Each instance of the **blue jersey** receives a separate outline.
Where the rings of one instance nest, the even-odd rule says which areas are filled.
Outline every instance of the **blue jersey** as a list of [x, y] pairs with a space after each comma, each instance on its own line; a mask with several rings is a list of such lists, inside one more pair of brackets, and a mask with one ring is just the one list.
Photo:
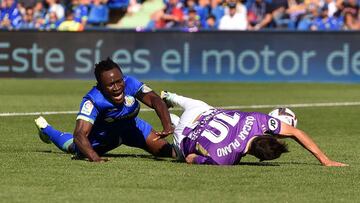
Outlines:
[[109, 100], [104, 96], [97, 86], [93, 87], [83, 98], [80, 111], [78, 115], [77, 119], [81, 119], [90, 122], [95, 125], [111, 126], [112, 124], [117, 123], [114, 121], [125, 121], [129, 119], [133, 119], [138, 113], [140, 108], [140, 104], [135, 98], [136, 95], [141, 89], [144, 84], [132, 77], [124, 76], [125, 89], [124, 90], [125, 100], [123, 104], [119, 105], [115, 105]]
[[84, 20], [87, 20], [88, 16], [88, 7], [85, 5], [80, 5], [76, 7], [74, 11], [74, 21], [81, 23], [83, 19]]
[[150, 133], [152, 128], [149, 124], [137, 117], [138, 113], [140, 109], [140, 105], [136, 98], [137, 93], [143, 89], [146, 85], [134, 78], [129, 76], [125, 76], [123, 77], [125, 85], [124, 94], [125, 96], [124, 103], [120, 105], [116, 105], [106, 98], [97, 86], [93, 87], [83, 98], [77, 118], [92, 123], [93, 125], [91, 132], [88, 138], [94, 148], [101, 145], [109, 147], [110, 146], [114, 148], [123, 143], [127, 145], [142, 148], [145, 146], [145, 139]]

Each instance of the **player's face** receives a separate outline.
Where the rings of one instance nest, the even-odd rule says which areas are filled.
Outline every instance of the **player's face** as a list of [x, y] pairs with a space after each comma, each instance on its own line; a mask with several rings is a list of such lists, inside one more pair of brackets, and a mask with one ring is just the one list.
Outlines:
[[123, 76], [121, 72], [116, 68], [106, 71], [102, 72], [100, 76], [101, 82], [101, 87], [104, 94], [115, 104], [122, 104], [124, 101], [124, 92], [125, 84], [123, 80]]

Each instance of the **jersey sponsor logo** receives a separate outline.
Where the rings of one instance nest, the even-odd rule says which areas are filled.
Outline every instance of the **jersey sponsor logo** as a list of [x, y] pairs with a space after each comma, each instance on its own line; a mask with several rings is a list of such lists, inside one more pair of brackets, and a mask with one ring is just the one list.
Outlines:
[[279, 124], [277, 120], [273, 118], [270, 118], [268, 121], [268, 126], [271, 131], [275, 131], [278, 127]]
[[145, 84], [144, 84], [141, 89], [142, 92], [144, 93], [148, 93], [154, 90], [152, 90], [152, 89]]
[[82, 105], [81, 113], [89, 116], [91, 113], [94, 107], [91, 101], [87, 100], [88, 101], [84, 102], [83, 107]]
[[125, 106], [130, 107], [135, 103], [135, 98], [131, 96], [127, 95], [125, 97], [125, 103], [124, 101]]
[[110, 117], [106, 118], [104, 120], [109, 123], [114, 122], [114, 119]]

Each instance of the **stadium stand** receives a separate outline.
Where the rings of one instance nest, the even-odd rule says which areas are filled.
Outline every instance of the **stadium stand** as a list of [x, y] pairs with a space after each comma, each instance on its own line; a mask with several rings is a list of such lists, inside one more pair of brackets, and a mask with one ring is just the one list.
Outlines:
[[109, 9], [106, 5], [102, 4], [100, 0], [94, 0], [92, 5], [90, 6], [88, 20], [88, 24], [100, 26], [98, 25], [104, 26], [109, 20]]
[[[151, 30], [158, 29], [173, 29], [185, 31], [195, 31], [205, 29], [222, 29], [221, 21], [226, 24], [225, 29], [236, 30], [311, 30], [331, 31], [344, 30], [360, 30], [359, 0], [149, 0], [145, 1], [141, 0], [0, 0], [0, 29], [7, 30], [29, 29], [48, 30], [56, 30], [65, 19], [65, 11], [71, 9], [74, 14], [74, 20], [80, 23], [84, 30], [96, 27], [102, 29], [110, 28]], [[235, 7], [236, 12], [229, 12]]]

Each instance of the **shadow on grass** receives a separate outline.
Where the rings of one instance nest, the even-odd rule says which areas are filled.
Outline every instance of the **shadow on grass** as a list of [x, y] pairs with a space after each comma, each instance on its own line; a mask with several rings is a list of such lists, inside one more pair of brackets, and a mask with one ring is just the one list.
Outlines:
[[116, 154], [108, 153], [103, 155], [102, 156], [102, 157], [115, 158], [134, 158], [149, 159], [157, 161], [169, 161], [166, 158], [156, 157], [152, 155], [148, 154], [150, 155], [144, 154]]
[[[170, 162], [176, 164], [184, 164], [184, 162], [176, 160], [169, 158], [156, 157], [152, 155], [148, 154], [118, 154], [109, 153], [102, 155], [102, 157], [115, 158], [135, 158], [148, 159], [158, 161], [165, 161]], [[308, 165], [317, 166], [320, 164], [314, 163], [299, 162], [293, 161], [289, 161], [291, 162], [241, 162], [236, 165], [257, 166], [272, 166], [291, 165]], [[41, 153], [55, 154], [66, 155], [70, 155], [68, 154], [60, 151], [44, 150], [38, 150], [34, 152]]]
[[291, 161], [289, 162], [271, 162], [274, 163], [281, 165], [306, 165], [317, 166], [321, 166], [321, 164], [314, 163], [302, 162]]
[[279, 163], [269, 162], [241, 162], [238, 164], [236, 165], [240, 165], [255, 166], [280, 166], [280, 164]]
[[[169, 161], [169, 158], [156, 157], [152, 155], [148, 154], [118, 154], [108, 153], [103, 155], [100, 157], [109, 158], [135, 158], [148, 159], [158, 161]], [[84, 158], [78, 158], [71, 154], [62, 152], [61, 151], [43, 150], [37, 150], [34, 152], [40, 153], [53, 154], [68, 155], [72, 155], [72, 159], [78, 159], [80, 160]]]
[[51, 154], [49, 153], [54, 154], [62, 154], [67, 155], [69, 154], [59, 151], [45, 150], [37, 150], [34, 152], [41, 153], [46, 153]]
[[290, 165], [320, 165], [318, 164], [313, 163], [297, 162], [241, 162], [237, 165], [241, 165], [256, 166], [273, 166]]

